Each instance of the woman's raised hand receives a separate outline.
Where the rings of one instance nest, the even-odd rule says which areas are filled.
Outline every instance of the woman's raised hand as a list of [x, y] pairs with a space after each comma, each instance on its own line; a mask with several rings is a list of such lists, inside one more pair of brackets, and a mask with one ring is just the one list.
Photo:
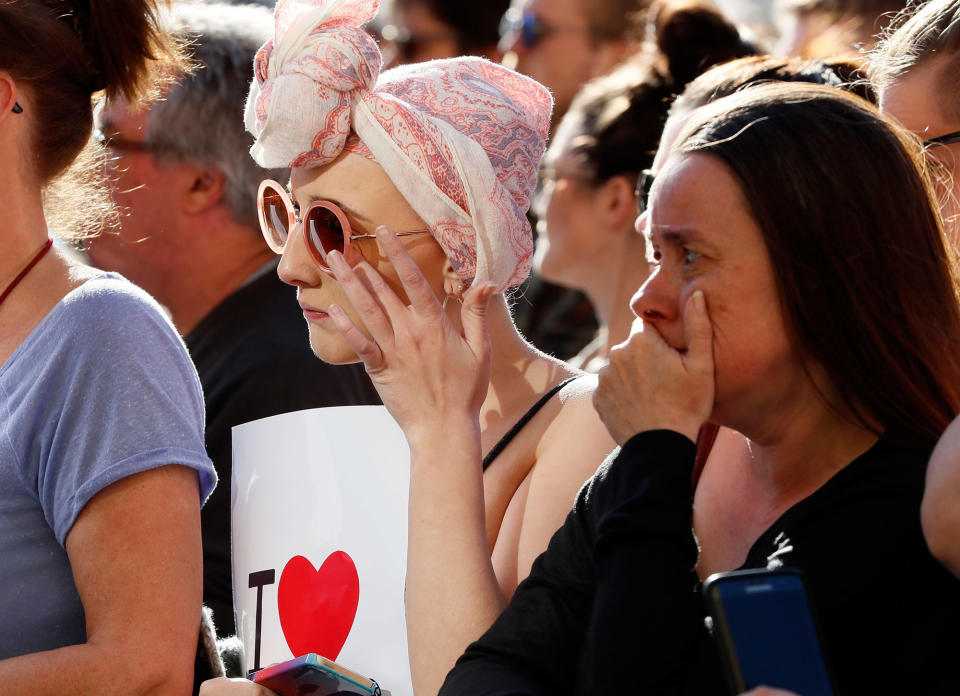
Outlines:
[[328, 254], [327, 261], [372, 338], [368, 338], [339, 306], [331, 305], [328, 311], [342, 335], [363, 362], [384, 404], [410, 439], [415, 439], [421, 431], [428, 431], [452, 416], [467, 416], [475, 420], [487, 391], [490, 372], [490, 345], [486, 323], [489, 299], [497, 291], [494, 283], [484, 283], [467, 291], [461, 309], [462, 333], [451, 324], [432, 289], [416, 264], [391, 230], [381, 226], [377, 231], [377, 239], [396, 271], [410, 302], [407, 307], [377, 272], [365, 260], [352, 269], [338, 252]]
[[599, 374], [598, 388], [594, 394], [594, 405], [612, 437], [620, 446], [639, 432], [658, 429], [674, 430], [696, 441], [699, 429], [707, 420], [712, 410], [714, 395], [713, 335], [703, 292], [697, 291], [688, 299], [682, 315], [687, 350], [679, 351], [670, 347], [653, 324], [637, 321], [629, 339], [611, 350], [609, 364]]

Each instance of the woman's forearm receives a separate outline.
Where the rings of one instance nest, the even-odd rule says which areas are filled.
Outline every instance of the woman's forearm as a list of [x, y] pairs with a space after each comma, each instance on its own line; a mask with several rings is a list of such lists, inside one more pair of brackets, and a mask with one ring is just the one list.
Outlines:
[[201, 615], [202, 589], [202, 562], [197, 475], [193, 469], [181, 466], [162, 466], [126, 477], [99, 491], [83, 508], [64, 541], [76, 586], [84, 609], [87, 643], [0, 660], [0, 692], [6, 696], [41, 696], [47, 694], [98, 695], [140, 695], [178, 696], [191, 694]]
[[411, 441], [411, 476], [409, 510], [409, 538], [406, 589], [407, 628], [414, 692], [420, 696], [436, 694], [446, 675], [467, 646], [484, 632], [501, 612], [506, 603], [498, 585], [489, 554], [486, 536], [479, 425], [475, 419], [449, 419], [433, 433]]
[[163, 696], [184, 696], [190, 693], [194, 676], [188, 667], [175, 671], [170, 669], [170, 661], [163, 659], [163, 655], [151, 654], [149, 646], [145, 646], [140, 659], [133, 659], [125, 652], [130, 646], [86, 643], [43, 652], [33, 653], [0, 661], [0, 691], [6, 696], [60, 696], [66, 693], [76, 696], [137, 696], [144, 694]]

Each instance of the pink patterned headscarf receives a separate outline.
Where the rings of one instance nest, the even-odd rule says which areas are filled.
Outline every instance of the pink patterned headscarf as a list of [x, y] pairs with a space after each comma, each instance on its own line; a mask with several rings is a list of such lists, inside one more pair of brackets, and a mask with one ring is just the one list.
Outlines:
[[528, 275], [533, 248], [531, 228], [526, 217], [550, 121], [552, 97], [541, 84], [501, 66], [479, 58], [457, 58], [410, 65], [380, 73], [382, 58], [376, 43], [360, 26], [374, 18], [380, 0], [279, 0], [275, 14], [275, 37], [259, 50], [245, 116], [247, 129], [257, 138], [250, 153], [262, 167], [317, 167], [333, 161], [344, 149], [374, 158], [429, 228], [461, 278], [467, 282], [493, 280], [501, 289], [520, 284]]

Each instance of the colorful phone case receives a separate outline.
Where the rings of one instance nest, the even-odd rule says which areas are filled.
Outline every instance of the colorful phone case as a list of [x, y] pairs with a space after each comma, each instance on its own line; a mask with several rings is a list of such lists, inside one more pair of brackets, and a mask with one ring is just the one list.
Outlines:
[[381, 692], [377, 683], [314, 653], [310, 653], [286, 662], [262, 669], [252, 677], [253, 681], [283, 696], [380, 696]]

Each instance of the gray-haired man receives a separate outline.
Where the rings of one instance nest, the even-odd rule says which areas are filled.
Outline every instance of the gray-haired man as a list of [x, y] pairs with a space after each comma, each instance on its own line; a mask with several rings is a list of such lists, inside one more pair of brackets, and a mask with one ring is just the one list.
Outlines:
[[191, 41], [196, 70], [167, 89], [163, 98], [142, 111], [118, 100], [101, 111], [98, 122], [115, 198], [121, 210], [121, 230], [97, 237], [88, 252], [95, 265], [120, 272], [150, 292], [168, 308], [194, 359], [203, 386], [207, 413], [206, 444], [222, 481], [202, 511], [204, 558], [204, 602], [212, 607], [221, 634], [233, 633], [230, 551], [230, 516], [231, 426], [275, 414], [320, 406], [380, 403], [362, 368], [328, 366], [313, 357], [294, 290], [277, 279], [276, 258], [260, 236], [255, 200], [259, 182], [266, 177], [286, 181], [286, 173], [260, 169], [247, 154], [252, 140], [244, 130], [242, 115], [256, 49], [271, 35], [273, 19], [266, 8], [215, 3], [177, 3], [172, 20], [176, 33]]

